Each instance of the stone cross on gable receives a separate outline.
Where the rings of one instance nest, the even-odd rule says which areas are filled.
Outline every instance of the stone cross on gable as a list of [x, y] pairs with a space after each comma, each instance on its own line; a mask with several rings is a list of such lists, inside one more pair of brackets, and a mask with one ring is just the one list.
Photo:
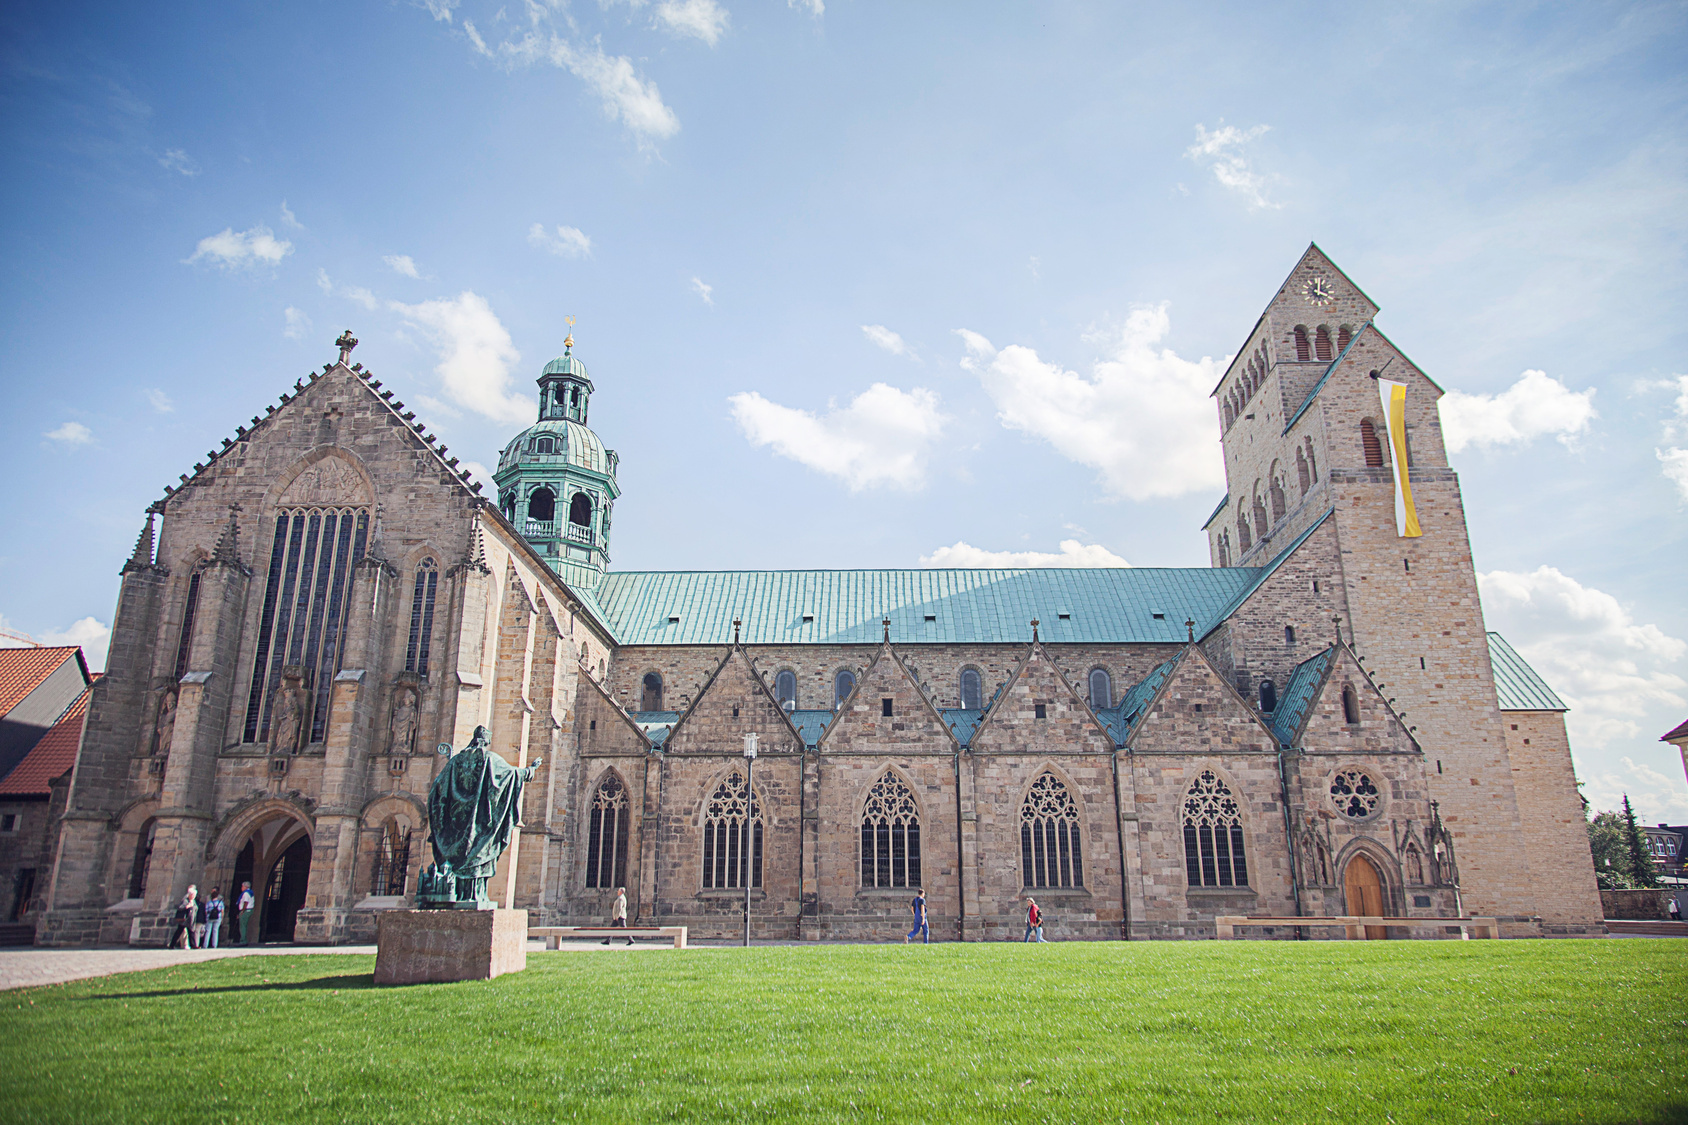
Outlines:
[[348, 328], [334, 343], [340, 350], [338, 362], [343, 365], [348, 361], [352, 350], [360, 342], [354, 337]]

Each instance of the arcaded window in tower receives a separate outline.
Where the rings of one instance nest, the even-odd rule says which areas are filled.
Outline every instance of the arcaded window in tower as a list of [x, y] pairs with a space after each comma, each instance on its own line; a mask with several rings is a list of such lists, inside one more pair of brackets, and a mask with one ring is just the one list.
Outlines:
[[1287, 506], [1285, 494], [1281, 480], [1278, 476], [1274, 476], [1271, 481], [1269, 492], [1273, 521], [1275, 522], [1286, 514]]
[[1244, 553], [1248, 552], [1252, 546], [1252, 541], [1246, 515], [1240, 510], [1237, 516], [1237, 525], [1239, 549]]
[[1021, 815], [1022, 884], [1028, 888], [1062, 888], [1083, 886], [1079, 808], [1067, 788], [1053, 773], [1045, 772], [1032, 784], [1022, 804]]
[[555, 517], [555, 495], [549, 488], [540, 488], [531, 494], [528, 505], [527, 516], [529, 520], [540, 522], [552, 522]]
[[744, 775], [735, 769], [717, 788], [705, 807], [703, 855], [703, 887], [710, 890], [762, 886], [763, 821], [760, 801], [754, 800]]
[[1089, 674], [1088, 681], [1090, 706], [1098, 711], [1112, 706], [1111, 677], [1105, 668], [1094, 668]]
[[640, 711], [662, 711], [663, 682], [662, 678], [657, 672], [650, 672], [645, 675], [642, 680], [641, 704]]
[[962, 670], [960, 674], [960, 704], [963, 709], [983, 709], [982, 678], [977, 669], [969, 667]]
[[1305, 441], [1307, 463], [1311, 480], [1316, 483], [1318, 479], [1315, 451], [1312, 438], [1308, 437]]
[[1317, 328], [1314, 343], [1315, 357], [1321, 361], [1328, 361], [1334, 358], [1332, 348], [1331, 339], [1328, 326], [1321, 325]]
[[1229, 788], [1212, 770], [1202, 772], [1187, 791], [1182, 812], [1188, 886], [1193, 887], [1248, 886], [1248, 878], [1239, 804]]
[[1352, 337], [1350, 326], [1346, 325], [1339, 326], [1337, 337], [1337, 350], [1340, 352], [1346, 349], [1351, 341]]
[[628, 792], [620, 777], [612, 772], [605, 776], [594, 793], [589, 813], [586, 866], [586, 888], [615, 888], [624, 886], [630, 818]]
[[582, 527], [589, 527], [591, 523], [592, 509], [591, 499], [584, 492], [578, 492], [571, 498], [569, 513], [569, 522]]
[[1310, 486], [1309, 466], [1304, 453], [1299, 447], [1296, 452], [1296, 462], [1298, 483], [1301, 496], [1305, 496]]
[[855, 689], [856, 682], [854, 674], [848, 670], [840, 670], [835, 674], [834, 685], [834, 709], [840, 707]]
[[414, 579], [409, 630], [406, 653], [406, 671], [414, 672], [424, 677], [428, 676], [432, 631], [438, 580], [438, 568], [434, 559], [425, 557], [419, 565]]
[[1297, 326], [1294, 330], [1294, 337], [1297, 360], [1303, 362], [1308, 361], [1312, 358], [1309, 338], [1306, 326]]
[[1352, 685], [1345, 685], [1342, 691], [1342, 704], [1345, 723], [1349, 725], [1358, 725], [1360, 721], [1360, 715], [1357, 695]]
[[1234, 412], [1228, 397], [1223, 404], [1223, 424], [1227, 429], [1233, 424], [1234, 418]]
[[325, 730], [331, 684], [340, 664], [342, 636], [353, 569], [364, 554], [368, 529], [367, 508], [283, 508], [276, 518], [242, 738], [247, 744], [269, 740], [272, 714], [284, 667], [299, 666], [306, 670], [305, 687], [314, 694], [310, 741], [320, 741]]
[[790, 670], [782, 670], [775, 676], [775, 693], [776, 699], [781, 706], [785, 708], [788, 704], [795, 705], [796, 695], [796, 677], [794, 672]]
[[1361, 436], [1365, 465], [1369, 467], [1382, 467], [1384, 463], [1382, 447], [1373, 423], [1370, 419], [1362, 419], [1360, 426]]
[[887, 771], [870, 787], [861, 822], [861, 886], [871, 888], [916, 887], [921, 886], [921, 850], [919, 809], [912, 791], [897, 774]]

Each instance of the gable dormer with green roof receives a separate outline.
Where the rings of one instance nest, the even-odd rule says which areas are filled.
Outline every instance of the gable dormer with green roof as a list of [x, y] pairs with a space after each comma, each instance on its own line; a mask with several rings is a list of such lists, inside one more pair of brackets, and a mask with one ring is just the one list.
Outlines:
[[584, 590], [596, 590], [610, 562], [608, 547], [613, 504], [620, 494], [616, 478], [618, 458], [587, 425], [590, 398], [594, 388], [584, 363], [572, 355], [573, 335], [566, 337], [564, 354], [546, 364], [539, 379], [539, 421], [516, 436], [503, 450], [494, 476], [500, 511], [561, 577], [572, 586]]

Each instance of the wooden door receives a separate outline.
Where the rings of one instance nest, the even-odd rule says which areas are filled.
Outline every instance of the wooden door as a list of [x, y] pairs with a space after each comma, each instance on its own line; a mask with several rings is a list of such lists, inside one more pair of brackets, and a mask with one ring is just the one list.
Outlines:
[[[1351, 915], [1380, 916], [1384, 915], [1382, 884], [1378, 871], [1372, 863], [1363, 856], [1355, 855], [1346, 866], [1344, 874], [1344, 886], [1348, 911]], [[1366, 937], [1369, 941], [1386, 939], [1386, 928], [1381, 926], [1365, 926]]]

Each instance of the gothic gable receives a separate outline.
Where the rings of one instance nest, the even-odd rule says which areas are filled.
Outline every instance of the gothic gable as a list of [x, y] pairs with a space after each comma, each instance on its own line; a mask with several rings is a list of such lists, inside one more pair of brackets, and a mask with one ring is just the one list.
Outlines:
[[802, 752], [803, 741], [783, 712], [744, 649], [736, 645], [731, 647], [694, 700], [681, 716], [664, 746], [670, 754], [741, 755], [744, 735], [753, 732], [759, 736], [759, 753]]
[[651, 743], [627, 713], [590, 676], [579, 676], [575, 715], [578, 744], [583, 755], [603, 754], [608, 755], [642, 754], [650, 749]]
[[1240, 752], [1274, 752], [1278, 745], [1257, 712], [1225, 681], [1198, 645], [1187, 645], [1134, 725], [1127, 742], [1133, 753], [1155, 752], [1205, 755]]
[[1057, 668], [1040, 641], [1035, 641], [989, 710], [970, 743], [975, 752], [1026, 752], [1030, 750], [1109, 753], [1115, 746], [1088, 705]]
[[817, 744], [822, 752], [841, 753], [859, 752], [912, 754], [917, 753], [953, 753], [955, 738], [917, 680], [889, 644], [884, 644], [861, 676], [856, 687]]
[[1360, 754], [1419, 753], [1417, 743], [1403, 721], [1345, 643], [1329, 649], [1323, 671], [1301, 699], [1284, 698], [1282, 707], [1296, 709], [1294, 717], [1280, 727], [1286, 736], [1286, 744], [1320, 752], [1343, 752]]

